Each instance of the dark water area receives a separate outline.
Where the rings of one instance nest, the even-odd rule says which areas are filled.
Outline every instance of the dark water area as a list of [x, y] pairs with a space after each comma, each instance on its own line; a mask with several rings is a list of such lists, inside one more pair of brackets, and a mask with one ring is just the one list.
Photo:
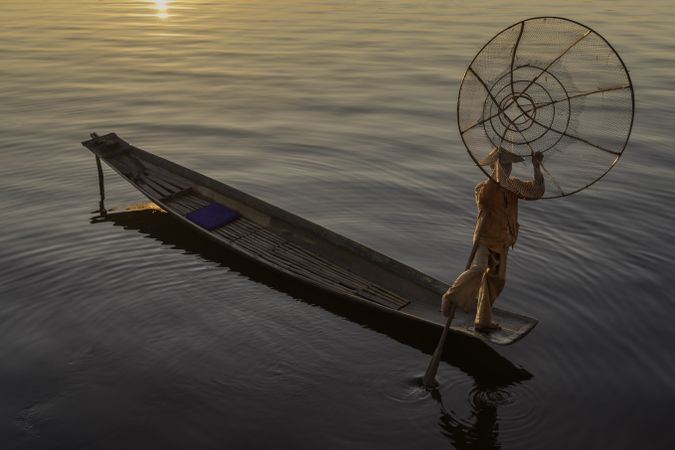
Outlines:
[[[542, 4], [534, 2], [272, 2], [11, 0], [0, 3], [0, 348], [0, 449], [238, 448], [675, 449], [672, 413], [675, 402], [675, 341], [672, 258], [675, 251], [672, 138], [675, 39], [670, 21], [675, 9], [669, 1]], [[465, 266], [475, 214], [473, 187], [483, 177], [464, 150], [456, 125], [456, 95], [465, 66], [488, 38], [511, 23], [536, 15], [564, 15], [593, 27], [614, 45], [629, 67], [636, 91], [636, 121], [629, 146], [616, 168], [590, 189], [569, 198], [524, 203], [520, 209], [521, 237], [510, 257], [507, 286], [499, 301], [500, 307], [535, 317], [541, 322], [524, 340], [505, 348], [453, 336], [438, 373], [441, 388], [431, 394], [418, 387], [438, 333], [380, 317], [270, 275], [213, 246], [164, 214], [138, 210], [97, 221], [97, 177], [93, 156], [78, 144], [92, 132], [115, 132], [136, 145], [261, 198], [448, 282]], [[132, 187], [106, 168], [107, 206], [145, 201]]]

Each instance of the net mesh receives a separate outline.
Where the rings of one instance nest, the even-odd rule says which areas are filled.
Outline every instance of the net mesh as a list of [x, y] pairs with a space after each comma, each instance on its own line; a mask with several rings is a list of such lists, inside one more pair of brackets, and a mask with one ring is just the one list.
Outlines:
[[[482, 48], [467, 69], [460, 88], [458, 103], [459, 130], [467, 150], [476, 162], [483, 160], [496, 147], [501, 147], [525, 158], [525, 162], [514, 164], [511, 176], [523, 180], [532, 179], [533, 172], [529, 157], [537, 151], [543, 154], [542, 166], [546, 189], [543, 199], [570, 195], [591, 185], [607, 173], [619, 159], [624, 150], [631, 132], [634, 111], [633, 88], [625, 65], [610, 44], [596, 32], [579, 23], [560, 18], [534, 18], [517, 23], [499, 33]], [[494, 176], [489, 166], [479, 166], [489, 176]]]

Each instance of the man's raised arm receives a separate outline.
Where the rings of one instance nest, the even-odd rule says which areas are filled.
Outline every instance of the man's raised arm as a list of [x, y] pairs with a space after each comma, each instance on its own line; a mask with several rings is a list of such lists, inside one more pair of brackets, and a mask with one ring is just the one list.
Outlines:
[[541, 162], [543, 158], [543, 154], [541, 152], [537, 152], [532, 155], [533, 173], [533, 181], [523, 181], [516, 178], [509, 177], [501, 183], [503, 187], [515, 193], [520, 197], [527, 200], [533, 200], [541, 198], [545, 192], [545, 187], [544, 178], [541, 169]]

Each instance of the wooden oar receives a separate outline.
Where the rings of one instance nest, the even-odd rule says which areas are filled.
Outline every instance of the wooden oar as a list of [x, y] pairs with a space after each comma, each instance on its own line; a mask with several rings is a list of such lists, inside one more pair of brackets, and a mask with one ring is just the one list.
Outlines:
[[[447, 321], [443, 330], [441, 337], [433, 354], [429, 365], [423, 378], [423, 385], [427, 388], [433, 388], [438, 386], [438, 383], [435, 378], [444, 348], [447, 335], [456, 311], [457, 305], [452, 301]], [[477, 251], [479, 239], [480, 236], [487, 218], [487, 210], [480, 219], [480, 220], [471, 252], [466, 265], [465, 270], [469, 270]]]

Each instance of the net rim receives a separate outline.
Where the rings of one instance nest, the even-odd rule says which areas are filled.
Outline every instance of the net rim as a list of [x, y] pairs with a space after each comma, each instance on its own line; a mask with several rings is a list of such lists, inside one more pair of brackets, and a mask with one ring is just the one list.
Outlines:
[[575, 190], [565, 193], [561, 192], [560, 194], [548, 196], [546, 194], [540, 198], [540, 200], [567, 197], [586, 189], [604, 178], [620, 160], [626, 148], [631, 135], [635, 119], [635, 101], [634, 88], [630, 73], [624, 61], [611, 43], [603, 36], [592, 28], [582, 23], [575, 20], [559, 16], [537, 16], [528, 18], [512, 24], [502, 29], [484, 44], [477, 52], [463, 73], [458, 92], [456, 112], [459, 133], [465, 148], [474, 162], [485, 175], [493, 181], [497, 182], [485, 168], [479, 164], [479, 162], [471, 151], [464, 137], [461, 126], [460, 119], [460, 101], [463, 87], [467, 76], [473, 64], [485, 49], [496, 39], [505, 32], [519, 25], [523, 27], [526, 22], [551, 19], [565, 21], [579, 26], [598, 37], [604, 42], [617, 58], [621, 65], [626, 76], [628, 83], [626, 87], [630, 93], [631, 115], [626, 137], [617, 156], [605, 171], [599, 176], [587, 184]]

